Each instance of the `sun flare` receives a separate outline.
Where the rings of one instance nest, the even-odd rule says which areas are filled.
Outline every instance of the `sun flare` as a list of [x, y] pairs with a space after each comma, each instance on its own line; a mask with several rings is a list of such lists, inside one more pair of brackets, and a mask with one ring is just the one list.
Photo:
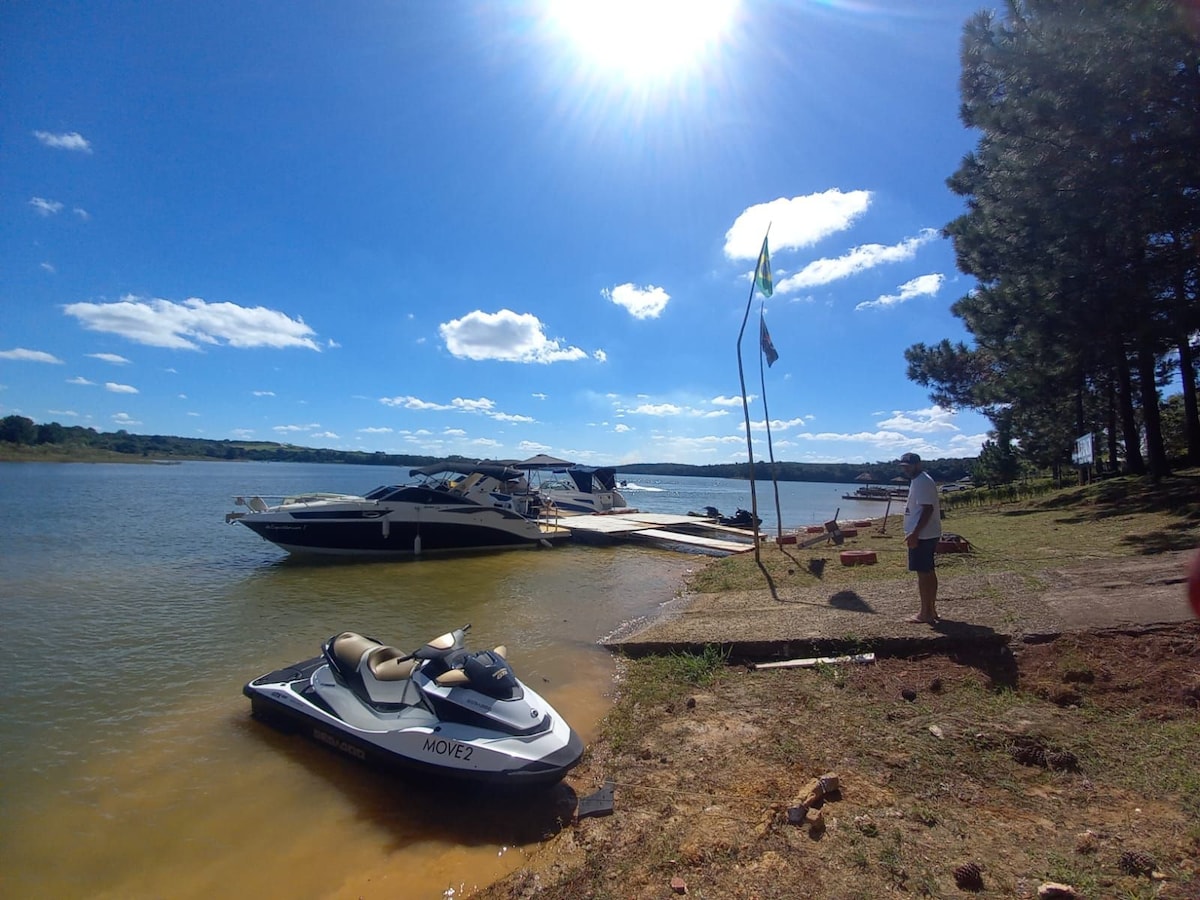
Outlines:
[[675, 76], [699, 65], [726, 34], [739, 0], [551, 0], [548, 13], [556, 31], [571, 43], [580, 59], [596, 69], [609, 70], [634, 82]]

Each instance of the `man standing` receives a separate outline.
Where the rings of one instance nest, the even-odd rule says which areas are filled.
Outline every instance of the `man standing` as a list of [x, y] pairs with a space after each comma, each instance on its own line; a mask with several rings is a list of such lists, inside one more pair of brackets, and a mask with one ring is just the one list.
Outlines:
[[941, 536], [941, 515], [938, 488], [930, 475], [923, 470], [920, 458], [917, 454], [909, 452], [901, 455], [900, 464], [910, 483], [904, 515], [905, 542], [908, 549], [908, 569], [917, 573], [920, 606], [919, 613], [909, 618], [911, 622], [932, 624], [938, 621], [936, 606], [938, 583], [935, 567], [936, 546]]

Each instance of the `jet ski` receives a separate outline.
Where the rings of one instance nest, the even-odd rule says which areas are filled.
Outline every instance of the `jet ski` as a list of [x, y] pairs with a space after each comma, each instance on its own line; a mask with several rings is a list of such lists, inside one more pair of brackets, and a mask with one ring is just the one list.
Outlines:
[[542, 697], [515, 677], [504, 647], [472, 652], [464, 646], [469, 624], [432, 640], [410, 654], [349, 630], [333, 636], [322, 647], [321, 655], [258, 677], [243, 687], [255, 717], [304, 732], [319, 742], [362, 761], [415, 772], [480, 783], [507, 785], [554, 784], [579, 762], [584, 748], [581, 738]]

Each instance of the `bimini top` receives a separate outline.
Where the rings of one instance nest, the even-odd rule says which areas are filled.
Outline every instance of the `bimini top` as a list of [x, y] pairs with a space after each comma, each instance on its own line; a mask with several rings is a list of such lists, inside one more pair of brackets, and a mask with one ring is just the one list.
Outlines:
[[593, 477], [604, 491], [612, 491], [616, 489], [615, 478], [615, 467], [572, 466], [564, 471], [577, 485], [579, 490], [586, 493], [593, 493]]

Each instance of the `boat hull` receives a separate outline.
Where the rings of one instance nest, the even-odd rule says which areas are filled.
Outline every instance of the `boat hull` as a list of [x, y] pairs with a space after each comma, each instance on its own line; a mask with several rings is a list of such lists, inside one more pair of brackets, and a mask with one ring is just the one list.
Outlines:
[[306, 510], [292, 513], [247, 514], [236, 521], [292, 554], [343, 555], [416, 556], [440, 553], [533, 547], [549, 540], [551, 536], [532, 521], [500, 509], [463, 505], [446, 509], [422, 508], [415, 517], [403, 517], [395, 512], [374, 510], [370, 516]]

